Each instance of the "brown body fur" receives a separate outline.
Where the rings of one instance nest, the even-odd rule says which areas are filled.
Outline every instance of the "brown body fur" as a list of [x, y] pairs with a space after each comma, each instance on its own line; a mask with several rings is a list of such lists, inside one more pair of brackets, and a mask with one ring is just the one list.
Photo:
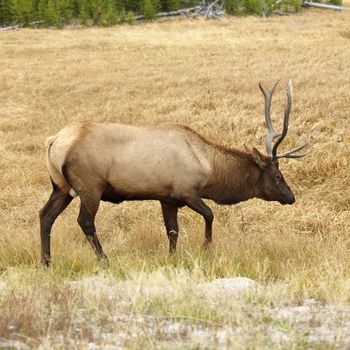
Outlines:
[[[50, 257], [50, 238], [51, 226], [57, 217], [77, 194], [82, 201], [78, 221], [100, 259], [107, 259], [96, 235], [94, 218], [101, 200], [117, 203], [127, 200], [159, 200], [162, 206], [163, 216], [170, 244], [170, 253], [175, 252], [178, 233], [177, 216], [178, 207], [186, 205], [202, 215], [206, 221], [205, 238], [206, 247], [211, 243], [213, 214], [202, 198], [213, 200], [220, 204], [234, 204], [255, 197], [270, 200], [278, 200], [283, 204], [291, 202], [281, 197], [280, 184], [276, 193], [271, 183], [279, 173], [278, 164], [254, 149], [251, 153], [228, 148], [210, 141], [186, 126], [170, 124], [162, 124], [152, 127], [139, 127], [117, 124], [88, 123], [75, 124], [63, 129], [55, 136], [48, 139], [47, 161], [49, 174], [53, 183], [54, 190], [48, 202], [40, 212], [42, 247], [42, 263], [48, 266]], [[268, 173], [268, 182], [263, 175]], [[281, 182], [285, 182], [281, 174]]]

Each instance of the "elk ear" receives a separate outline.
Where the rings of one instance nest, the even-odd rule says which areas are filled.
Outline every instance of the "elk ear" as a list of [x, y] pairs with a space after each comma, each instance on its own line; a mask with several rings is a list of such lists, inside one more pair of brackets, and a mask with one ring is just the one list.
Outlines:
[[258, 166], [262, 169], [266, 168], [267, 164], [266, 161], [265, 156], [261, 153], [254, 147], [251, 153], [253, 157], [253, 159]]

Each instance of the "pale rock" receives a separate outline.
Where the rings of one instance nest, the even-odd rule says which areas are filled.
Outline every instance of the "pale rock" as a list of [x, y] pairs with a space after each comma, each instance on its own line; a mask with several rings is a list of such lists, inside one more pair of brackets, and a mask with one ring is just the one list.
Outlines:
[[237, 277], [233, 278], [226, 278], [216, 279], [210, 282], [198, 284], [199, 289], [202, 291], [208, 290], [209, 293], [215, 292], [235, 295], [239, 295], [245, 293], [257, 290], [260, 285], [255, 281], [251, 279], [244, 277]]

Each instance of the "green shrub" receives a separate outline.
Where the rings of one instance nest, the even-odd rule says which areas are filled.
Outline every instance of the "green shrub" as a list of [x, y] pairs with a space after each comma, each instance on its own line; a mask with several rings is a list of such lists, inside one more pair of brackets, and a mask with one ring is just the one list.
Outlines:
[[45, 22], [49, 25], [58, 27], [62, 27], [63, 23], [62, 22], [62, 18], [61, 18], [59, 9], [57, 5], [56, 1], [52, 0], [48, 0], [47, 6], [45, 14]]
[[328, 0], [327, 2], [333, 5], [341, 6], [342, 2], [341, 0]]
[[65, 23], [69, 23], [73, 16], [73, 5], [72, 0], [59, 0], [57, 5], [58, 9], [59, 12], [63, 22]]
[[101, 24], [101, 19], [103, 14], [105, 10], [105, 5], [103, 0], [94, 0], [96, 1], [92, 1], [91, 6], [92, 15], [92, 19], [94, 24], [97, 25]]
[[244, 3], [245, 9], [245, 13], [248, 14], [260, 14], [261, 12], [261, 1], [257, 0], [245, 0]]
[[155, 12], [155, 14], [161, 11], [162, 7], [161, 2], [161, 0], [151, 0], [153, 8]]
[[0, 25], [7, 25], [11, 23], [12, 22], [14, 13], [13, 12], [13, 7], [12, 0], [0, 0]]
[[117, 24], [118, 16], [116, 9], [115, 8], [114, 1], [112, 0], [108, 0], [106, 6], [106, 8], [104, 12], [101, 17], [101, 24], [105, 26], [109, 26]]
[[226, 13], [231, 14], [240, 14], [241, 11], [242, 13], [242, 0], [226, 0], [224, 4], [224, 6]]
[[79, 19], [82, 24], [86, 25], [88, 21], [90, 18], [90, 5], [88, 0], [82, 0], [81, 5], [80, 3], [80, 8]]
[[173, 11], [181, 9], [182, 7], [180, 0], [169, 0], [168, 3], [168, 7], [169, 11]]
[[120, 13], [119, 18], [120, 23], [125, 23], [127, 18], [125, 8], [123, 7]]
[[299, 12], [301, 7], [301, 0], [294, 0], [294, 6], [295, 12]]
[[27, 25], [35, 19], [35, 12], [34, 1], [32, 0], [14, 0], [12, 4], [13, 16], [16, 21], [20, 24], [25, 25], [23, 26]]
[[131, 11], [129, 11], [127, 15], [127, 22], [129, 25], [133, 25], [135, 22], [135, 17], [133, 12]]
[[151, 21], [155, 18], [155, 11], [152, 3], [151, 0], [143, 0], [143, 13], [146, 19], [146, 20]]
[[45, 20], [46, 12], [47, 5], [45, 0], [39, 0], [38, 4], [37, 15], [37, 19], [40, 20]]

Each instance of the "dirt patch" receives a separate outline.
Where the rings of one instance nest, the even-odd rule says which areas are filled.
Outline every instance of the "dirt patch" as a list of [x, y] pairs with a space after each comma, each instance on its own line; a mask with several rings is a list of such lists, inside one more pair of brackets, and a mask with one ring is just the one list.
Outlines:
[[[214, 305], [218, 304], [222, 306], [226, 302], [228, 308], [237, 303], [237, 312], [241, 313], [243, 309], [246, 315], [241, 316], [250, 319], [251, 324], [248, 333], [260, 333], [262, 343], [282, 344], [287, 347], [297, 341], [303, 343], [307, 346], [333, 346], [340, 349], [350, 343], [350, 306], [325, 305], [314, 299], [305, 300], [302, 305], [294, 306], [262, 307], [248, 301], [246, 295], [262, 294], [265, 288], [252, 280], [242, 277], [228, 279], [217, 279], [210, 282], [200, 283], [194, 283], [190, 288], [192, 301], [197, 298], [209, 304], [215, 301]], [[99, 349], [100, 342], [122, 348], [126, 344], [139, 344], [140, 339], [157, 339], [157, 344], [165, 344], [173, 346], [177, 344], [195, 344], [205, 347], [209, 345], [225, 349], [245, 339], [249, 340], [247, 336], [247, 327], [239, 324], [208, 324], [197, 319], [189, 320], [179, 320], [175, 318], [140, 314], [131, 314], [127, 315], [111, 315], [107, 323], [113, 324], [113, 329], [102, 329], [93, 343], [88, 344], [88, 349]], [[105, 293], [111, 297], [116, 294], [124, 293], [128, 300], [133, 297], [131, 291], [138, 287], [141, 298], [149, 300], [164, 298], [172, 302], [174, 295], [171, 285], [153, 286], [146, 283], [138, 286], [132, 281], [115, 282], [109, 277], [103, 276], [89, 277], [79, 281], [73, 281], [67, 282], [71, 287], [87, 289], [94, 294]]]

